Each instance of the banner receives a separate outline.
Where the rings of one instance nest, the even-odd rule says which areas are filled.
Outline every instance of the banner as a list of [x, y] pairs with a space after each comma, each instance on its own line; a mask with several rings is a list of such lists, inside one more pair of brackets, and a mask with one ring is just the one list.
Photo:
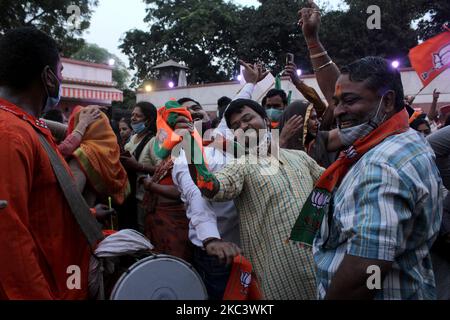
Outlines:
[[409, 57], [412, 66], [417, 73], [424, 86], [427, 86], [429, 83], [450, 66], [450, 31], [447, 30], [442, 33], [426, 41], [410, 50]]

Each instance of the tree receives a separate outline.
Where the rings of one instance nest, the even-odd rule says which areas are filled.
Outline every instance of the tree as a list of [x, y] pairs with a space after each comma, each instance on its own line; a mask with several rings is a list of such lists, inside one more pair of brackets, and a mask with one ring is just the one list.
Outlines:
[[36, 1], [14, 0], [0, 0], [0, 34], [10, 29], [25, 26], [34, 26], [52, 36], [58, 43], [64, 55], [69, 56], [78, 50], [85, 41], [80, 37], [83, 33], [90, 25], [89, 21], [91, 17], [93, 8], [97, 6], [99, 0], [80, 0], [75, 3], [80, 9], [80, 25], [79, 29], [70, 30], [68, 21], [72, 14], [66, 12], [70, 5], [74, 4], [72, 0], [44, 0]]
[[126, 89], [128, 87], [129, 75], [126, 65], [116, 55], [112, 54], [105, 49], [100, 47], [95, 44], [84, 44], [82, 48], [72, 55], [71, 57], [79, 60], [102, 64], [107, 63], [110, 59], [114, 59], [115, 63], [114, 68], [112, 74], [113, 81], [117, 83], [117, 87], [122, 90]]
[[423, 5], [423, 9], [428, 15], [424, 17], [418, 22], [418, 26], [419, 36], [421, 40], [426, 40], [442, 32], [442, 28], [443, 24], [447, 22], [450, 23], [450, 0], [426, 0]]
[[[424, 0], [344, 0], [348, 7], [348, 11], [330, 11], [325, 13], [322, 19], [321, 38], [329, 53], [337, 64], [341, 66], [363, 57], [371, 55], [381, 56], [388, 58], [401, 60], [403, 65], [409, 65], [408, 55], [409, 49], [417, 45], [418, 41], [418, 31], [412, 28], [412, 22], [424, 15], [422, 9]], [[367, 13], [367, 8], [372, 5], [377, 5], [381, 10], [381, 29], [368, 29], [367, 20], [371, 14]]]
[[137, 69], [135, 84], [156, 76], [150, 68], [171, 58], [177, 61], [184, 61], [190, 69], [188, 76], [190, 83], [201, 83], [209, 81], [221, 81], [229, 79], [235, 65], [235, 41], [232, 30], [239, 22], [237, 18], [238, 7], [223, 0], [144, 0], [149, 6], [145, 21], [152, 24], [150, 31], [134, 30], [127, 32], [120, 47], [123, 53], [129, 56], [131, 69]]
[[263, 61], [268, 68], [275, 74], [283, 70], [286, 60], [286, 53], [293, 53], [295, 56], [295, 60], [299, 68], [306, 69], [309, 64], [309, 59], [305, 59], [307, 51], [305, 43], [301, 35], [301, 31], [297, 24], [299, 7], [297, 1], [287, 0], [258, 0], [262, 4], [256, 9], [250, 8], [246, 8], [242, 10], [239, 16], [241, 22], [238, 24], [236, 32], [241, 36], [238, 38], [236, 52], [239, 57], [251, 62], [259, 60]]
[[[196, 83], [220, 81], [231, 78], [238, 70], [236, 60], [241, 58], [250, 62], [262, 61], [275, 75], [284, 68], [286, 53], [294, 53], [297, 66], [307, 72], [312, 72], [307, 48], [298, 25], [298, 11], [301, 7], [296, 0], [258, 0], [262, 4], [256, 8], [241, 7], [230, 4], [222, 0], [145, 0], [149, 6], [146, 21], [152, 24], [150, 31], [132, 30], [127, 33], [121, 46], [122, 51], [129, 56], [131, 66], [138, 70], [135, 80], [140, 81], [154, 77], [151, 67], [170, 58], [185, 62], [190, 68], [190, 83]], [[368, 55], [375, 55], [403, 60], [402, 65], [410, 64], [407, 57], [410, 49], [416, 46], [420, 37], [426, 38], [438, 33], [442, 24], [449, 16], [449, 0], [344, 0], [348, 9], [330, 10], [326, 7], [322, 7], [322, 16], [321, 39], [336, 63], [341, 66]], [[367, 8], [372, 5], [378, 5], [381, 10], [381, 29], [368, 29], [367, 22], [368, 17]], [[412, 27], [413, 21], [419, 21], [419, 30]], [[432, 22], [425, 28], [425, 17]]]

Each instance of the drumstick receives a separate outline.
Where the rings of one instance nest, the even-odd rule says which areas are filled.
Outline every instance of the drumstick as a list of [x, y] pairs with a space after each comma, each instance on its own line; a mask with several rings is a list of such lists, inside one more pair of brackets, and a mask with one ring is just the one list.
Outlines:
[[[110, 197], [108, 197], [109, 208], [111, 211], [112, 207], [112, 198]], [[114, 228], [113, 217], [113, 216], [112, 213], [110, 218], [111, 220], [111, 229], [114, 230], [115, 230]]]

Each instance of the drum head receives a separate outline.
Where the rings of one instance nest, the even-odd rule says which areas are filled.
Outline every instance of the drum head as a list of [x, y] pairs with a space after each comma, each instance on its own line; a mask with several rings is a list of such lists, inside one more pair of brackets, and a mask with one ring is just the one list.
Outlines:
[[201, 278], [191, 265], [182, 260], [175, 257], [164, 255], [154, 255], [141, 260], [130, 267], [120, 278], [114, 287], [111, 296], [111, 300], [207, 300], [207, 293]]

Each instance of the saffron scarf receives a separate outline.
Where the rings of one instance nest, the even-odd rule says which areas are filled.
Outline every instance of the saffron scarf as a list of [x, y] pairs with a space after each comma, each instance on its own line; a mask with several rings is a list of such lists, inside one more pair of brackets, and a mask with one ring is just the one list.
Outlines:
[[[77, 161], [90, 184], [97, 193], [105, 198], [111, 196], [115, 203], [122, 204], [131, 191], [127, 174], [120, 161], [120, 148], [118, 144], [117, 139], [110, 125], [109, 120], [106, 115], [102, 113], [101, 118], [97, 120], [88, 127], [83, 137], [79, 148], [72, 155]], [[69, 120], [68, 133], [72, 133], [78, 122], [80, 113], [83, 108], [79, 106], [74, 109]]]
[[[157, 127], [158, 131], [156, 137], [156, 141], [154, 145], [155, 154], [162, 159], [169, 157], [172, 149], [184, 139], [173, 131], [176, 121], [178, 116], [184, 116], [191, 122], [193, 121], [190, 112], [175, 101], [170, 101], [165, 104], [165, 106], [159, 109], [157, 115]], [[208, 170], [205, 158], [202, 139], [197, 131], [193, 128], [190, 138], [190, 150], [185, 150], [186, 152], [190, 151], [191, 161], [190, 163], [195, 165], [197, 174], [197, 179], [196, 183], [199, 189], [206, 189], [210, 191], [214, 190], [214, 176]]]
[[244, 257], [240, 255], [235, 257], [233, 261], [232, 268], [230, 275], [224, 294], [223, 300], [262, 300], [263, 298], [259, 288], [258, 280], [254, 272], [251, 263]]
[[332, 164], [323, 174], [317, 183], [304, 205], [291, 232], [290, 240], [306, 245], [312, 245], [315, 236], [321, 225], [324, 216], [328, 211], [330, 201], [334, 191], [338, 188], [340, 184], [351, 167], [355, 163], [367, 152], [390, 136], [405, 132], [409, 129], [408, 120], [408, 113], [403, 109], [366, 136], [357, 140], [351, 147], [341, 153], [337, 161]]

